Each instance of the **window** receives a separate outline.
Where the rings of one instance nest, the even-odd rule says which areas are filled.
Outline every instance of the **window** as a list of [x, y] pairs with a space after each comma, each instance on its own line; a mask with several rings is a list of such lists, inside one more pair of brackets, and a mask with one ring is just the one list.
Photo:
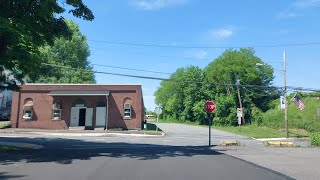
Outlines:
[[125, 104], [124, 111], [124, 117], [127, 118], [131, 118], [131, 105], [129, 104]]
[[132, 115], [132, 103], [131, 99], [127, 97], [127, 98], [124, 99], [123, 103], [124, 109], [124, 113], [123, 115], [124, 119], [131, 119]]
[[33, 100], [31, 98], [27, 98], [26, 100], [25, 98], [23, 109], [23, 119], [26, 120], [31, 120], [33, 115]]
[[60, 103], [54, 103], [52, 106], [52, 120], [61, 120], [61, 108]]
[[61, 118], [61, 109], [53, 109], [52, 118], [54, 120], [60, 120]]
[[30, 109], [26, 110], [24, 110], [23, 117], [23, 119], [27, 120], [31, 120], [32, 118], [32, 110]]

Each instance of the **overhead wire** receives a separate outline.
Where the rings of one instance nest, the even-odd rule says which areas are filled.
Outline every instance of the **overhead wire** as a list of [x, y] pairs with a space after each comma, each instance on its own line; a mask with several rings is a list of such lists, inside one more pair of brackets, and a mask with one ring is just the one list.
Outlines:
[[[200, 81], [177, 80], [168, 78], [164, 78], [149, 76], [143, 76], [126, 74], [116, 73], [107, 72], [91, 70], [76, 68], [69, 67], [65, 66], [58, 65], [46, 63], [42, 63], [43, 65], [52, 67], [61, 68], [86, 72], [96, 73], [103, 74], [118, 76], [145, 79], [155, 80], [168, 81], [184, 83], [188, 83], [205, 84], [209, 84], [215, 86], [220, 85], [227, 86], [225, 85], [233, 86], [237, 86], [236, 84], [220, 83], [212, 83]], [[275, 86], [269, 86], [255, 85], [251, 85], [247, 84], [249, 85], [241, 85], [244, 87], [252, 87], [270, 89], [278, 89], [283, 87]], [[320, 91], [319, 89], [309, 88], [304, 88], [291, 86], [287, 86], [288, 89], [292, 89], [310, 91]]]
[[88, 41], [100, 43], [104, 43], [118, 45], [134, 46], [145, 47], [164, 48], [171, 48], [190, 49], [229, 49], [236, 48], [234, 49], [243, 48], [266, 48], [285, 47], [303, 46], [320, 45], [320, 42], [316, 42], [298, 43], [278, 44], [268, 45], [261, 45], [241, 46], [191, 46], [171, 45], [151, 44], [138, 43], [128, 42], [113, 41], [101, 40], [97, 40], [89, 39]]

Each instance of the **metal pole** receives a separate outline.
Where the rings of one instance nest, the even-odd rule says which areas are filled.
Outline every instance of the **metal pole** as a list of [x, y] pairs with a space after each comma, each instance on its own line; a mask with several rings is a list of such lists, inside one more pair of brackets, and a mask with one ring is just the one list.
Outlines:
[[157, 120], [156, 129], [156, 133], [158, 130], [158, 122], [159, 114], [157, 114]]
[[210, 113], [206, 113], [208, 114], [209, 128], [209, 147], [211, 147], [211, 120]]
[[284, 67], [284, 92], [285, 108], [285, 128], [286, 138], [289, 138], [288, 127], [288, 113], [287, 104], [288, 106], [287, 99], [287, 93], [286, 78], [286, 53], [285, 49], [283, 53]]

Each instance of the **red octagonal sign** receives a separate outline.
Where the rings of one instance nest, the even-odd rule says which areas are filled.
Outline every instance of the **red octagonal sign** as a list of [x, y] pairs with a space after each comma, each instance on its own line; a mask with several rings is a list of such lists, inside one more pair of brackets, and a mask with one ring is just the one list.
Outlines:
[[216, 106], [214, 102], [210, 101], [206, 101], [205, 106], [204, 107], [206, 112], [210, 113], [214, 113], [216, 109]]

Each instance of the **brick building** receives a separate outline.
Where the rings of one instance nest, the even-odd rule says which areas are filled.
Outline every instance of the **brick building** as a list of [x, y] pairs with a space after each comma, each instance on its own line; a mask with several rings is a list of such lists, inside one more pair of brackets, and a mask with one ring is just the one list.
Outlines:
[[141, 85], [106, 85], [84, 84], [28, 84], [21, 86], [21, 91], [13, 93], [12, 101], [11, 122], [13, 128], [31, 128], [54, 129], [60, 129], [79, 128], [92, 129], [96, 128], [113, 129], [117, 128], [124, 129], [143, 129], [144, 108]]

